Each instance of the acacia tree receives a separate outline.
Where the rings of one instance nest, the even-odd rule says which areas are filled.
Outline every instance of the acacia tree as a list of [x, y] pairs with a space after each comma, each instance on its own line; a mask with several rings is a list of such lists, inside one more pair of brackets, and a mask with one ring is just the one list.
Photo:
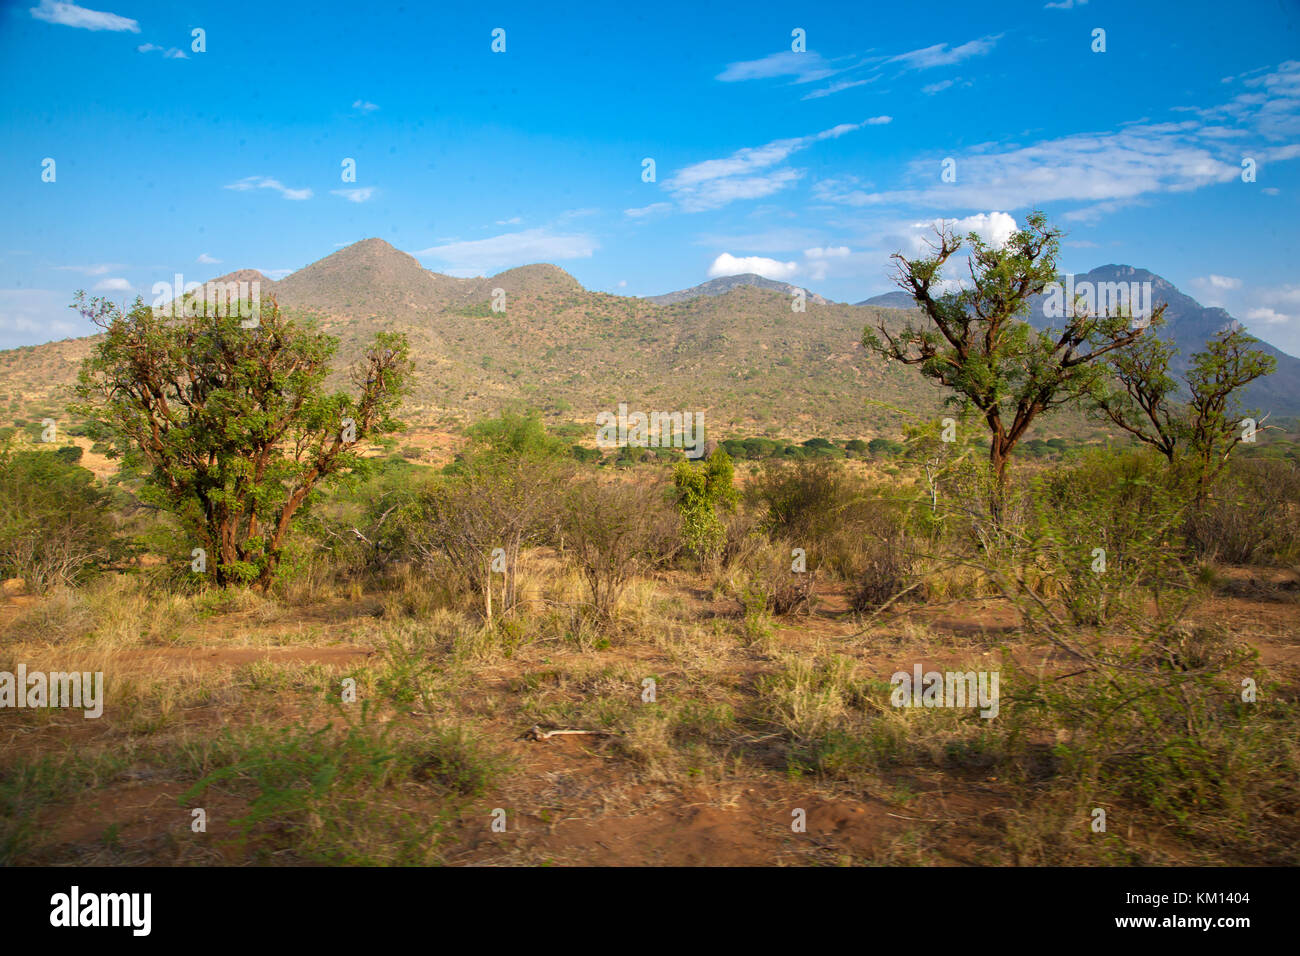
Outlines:
[[107, 427], [126, 462], [150, 468], [142, 496], [176, 515], [185, 531], [205, 553], [205, 561], [219, 586], [255, 582], [266, 590], [280, 561], [290, 526], [323, 480], [357, 464], [356, 446], [370, 436], [396, 431], [402, 424], [392, 418], [410, 371], [407, 342], [400, 334], [380, 333], [351, 374], [357, 397], [341, 392], [326, 393], [324, 385], [337, 344], [335, 339], [284, 317], [273, 298], [261, 306], [258, 325], [247, 329], [234, 309], [215, 317], [188, 309], [154, 310], [139, 300], [125, 313], [108, 300], [78, 293], [73, 306], [103, 330], [103, 337], [82, 366], [75, 391], [82, 402], [73, 409]]
[[1259, 341], [1235, 324], [1210, 337], [1203, 351], [1195, 353], [1184, 377], [1186, 400], [1177, 398], [1182, 388], [1169, 372], [1169, 363], [1178, 350], [1153, 334], [1111, 355], [1109, 362], [1114, 374], [1110, 381], [1099, 381], [1093, 393], [1093, 403], [1112, 422], [1163, 455], [1174, 470], [1191, 475], [1197, 503], [1203, 501], [1211, 484], [1226, 464], [1234, 447], [1245, 438], [1240, 393], [1247, 384], [1274, 371], [1276, 359], [1252, 347]]
[[[1076, 303], [1063, 329], [1035, 330], [1025, 319], [1031, 299], [1057, 278], [1060, 231], [1047, 225], [1045, 216], [1036, 211], [1002, 246], [986, 243], [975, 233], [968, 234], [970, 282], [965, 287], [943, 294], [942, 268], [964, 246], [945, 223], [937, 229], [937, 242], [930, 242], [932, 255], [911, 260], [896, 252], [895, 282], [915, 300], [925, 316], [921, 324], [908, 320], [901, 331], [891, 332], [883, 321], [864, 330], [863, 346], [887, 358], [919, 367], [920, 372], [953, 392], [945, 403], [976, 408], [990, 433], [990, 465], [993, 481], [989, 507], [995, 517], [1001, 515], [1008, 464], [1013, 450], [1039, 414], [1089, 393], [1098, 374], [1097, 359], [1136, 340], [1145, 331], [1124, 314], [1095, 316]], [[1154, 318], [1163, 314], [1165, 305], [1156, 308]]]

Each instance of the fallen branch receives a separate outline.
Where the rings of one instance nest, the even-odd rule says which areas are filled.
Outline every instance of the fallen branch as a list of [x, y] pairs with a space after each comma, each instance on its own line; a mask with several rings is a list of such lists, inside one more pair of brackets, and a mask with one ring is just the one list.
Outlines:
[[522, 735], [522, 739], [537, 741], [546, 740], [554, 736], [563, 735], [608, 735], [617, 736], [619, 732], [596, 730], [560, 729], [543, 731], [539, 726], [535, 725]]

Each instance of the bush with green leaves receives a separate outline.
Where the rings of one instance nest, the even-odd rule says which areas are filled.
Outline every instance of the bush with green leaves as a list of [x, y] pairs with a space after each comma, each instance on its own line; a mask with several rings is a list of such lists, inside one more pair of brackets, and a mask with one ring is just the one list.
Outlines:
[[70, 585], [81, 580], [97, 566], [110, 559], [117, 552], [109, 493], [99, 486], [93, 474], [54, 451], [16, 451], [0, 448], [0, 577], [22, 577], [29, 589], [40, 592], [56, 585]]
[[696, 464], [686, 461], [679, 462], [673, 472], [677, 506], [681, 516], [683, 543], [702, 562], [716, 561], [726, 541], [726, 529], [719, 515], [719, 509], [734, 510], [739, 499], [739, 493], [733, 485], [734, 468], [731, 459], [720, 446], [705, 462]]
[[[1036, 734], [1051, 733], [1056, 737], [1050, 755], [1051, 788], [1044, 794], [1060, 814], [1082, 819], [1092, 807], [1118, 804], [1153, 815], [1152, 824], [1250, 860], [1296, 864], [1299, 832], [1294, 811], [1300, 792], [1300, 751], [1296, 736], [1297, 704], [1269, 687], [1255, 651], [1230, 637], [1225, 629], [1176, 625], [1143, 627], [1138, 640], [1119, 646], [1079, 645], [1084, 656], [1066, 674], [1043, 677], [1013, 669], [1006, 675], [1008, 727], [1021, 726], [1022, 741], [1016, 746], [1017, 758], [1029, 771], [1033, 755], [1029, 742]], [[1245, 676], [1259, 686], [1255, 694], [1242, 691]], [[1034, 778], [1043, 779], [1041, 754]]]
[[746, 497], [764, 516], [766, 529], [770, 534], [808, 545], [815, 539], [824, 537], [840, 522], [850, 494], [847, 476], [842, 466], [827, 460], [792, 463], [770, 460], [765, 462], [746, 488]]
[[[1254, 347], [1260, 343], [1238, 326], [1229, 326], [1209, 338], [1203, 350], [1193, 354], [1182, 385], [1170, 374], [1170, 363], [1179, 350], [1153, 333], [1108, 356], [1112, 377], [1092, 383], [1087, 393], [1101, 413], [1140, 442], [1162, 455], [1174, 473], [1191, 485], [1198, 504], [1203, 502], [1216, 478], [1226, 466], [1234, 449], [1247, 438], [1242, 419], [1256, 420], [1260, 413], [1243, 408], [1244, 389], [1257, 379], [1273, 373], [1277, 359]], [[1158, 329], [1163, 319], [1159, 315], [1152, 319], [1152, 329]]]
[[1184, 606], [1191, 588], [1182, 532], [1188, 503], [1171, 481], [1159, 458], [1148, 451], [1107, 449], [1086, 452], [1074, 463], [1041, 472], [1030, 483], [1033, 511], [1024, 533], [1031, 546], [1024, 552], [1032, 563], [1020, 571], [1021, 580], [1045, 601], [1060, 600], [1075, 624], [1099, 625], [1146, 615], [1149, 599], [1169, 613]]

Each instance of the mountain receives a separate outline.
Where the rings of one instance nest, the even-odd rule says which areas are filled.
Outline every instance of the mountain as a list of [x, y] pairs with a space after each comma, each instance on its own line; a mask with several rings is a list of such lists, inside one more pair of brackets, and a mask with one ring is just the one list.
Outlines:
[[[1180, 375], [1188, 369], [1193, 353], [1203, 350], [1207, 340], [1236, 319], [1222, 308], [1204, 306], [1162, 277], [1147, 270], [1119, 264], [1107, 264], [1073, 277], [1075, 290], [1082, 288], [1082, 283], [1091, 283], [1094, 291], [1104, 283], [1150, 283], [1150, 305], [1154, 307], [1166, 302], [1165, 323], [1160, 332], [1160, 336], [1180, 350], [1171, 362], [1171, 368]], [[1275, 372], [1251, 384], [1244, 392], [1243, 400], [1245, 407], [1280, 416], [1300, 415], [1300, 360], [1262, 341], [1258, 349], [1274, 357], [1278, 363]], [[1039, 296], [1031, 300], [1030, 322], [1040, 328], [1061, 324], [1062, 319], [1050, 317], [1047, 297]]]
[[916, 308], [915, 300], [908, 294], [900, 290], [875, 296], [855, 304], [859, 306], [870, 306], [900, 309], [911, 309]]
[[[710, 428], [727, 433], [760, 433], [769, 428], [784, 435], [896, 436], [905, 414], [871, 402], [937, 414], [942, 396], [912, 369], [871, 359], [859, 345], [864, 323], [879, 317], [893, 324], [900, 312], [836, 304], [809, 294], [805, 313], [791, 313], [790, 285], [753, 276], [731, 277], [706, 284], [710, 290], [662, 302], [589, 291], [562, 269], [550, 264], [527, 265], [488, 277], [458, 278], [434, 273], [382, 240], [368, 239], [339, 250], [273, 283], [263, 277], [262, 301], [272, 294], [285, 311], [312, 320], [339, 340], [331, 386], [348, 387], [347, 372], [379, 329], [404, 332], [411, 343], [415, 374], [402, 416], [414, 425], [442, 424], [497, 413], [506, 403], [525, 403], [545, 410], [554, 418], [593, 424], [597, 412], [616, 409], [620, 402], [651, 411], [702, 411]], [[80, 362], [95, 343], [92, 337], [0, 352], [0, 392], [11, 396], [11, 415], [26, 417], [46, 409], [61, 418]]]
[[[314, 322], [339, 341], [331, 387], [348, 387], [348, 371], [378, 330], [403, 331], [411, 343], [415, 374], [401, 417], [414, 425], [445, 425], [496, 413], [509, 402], [542, 408], [551, 419], [594, 426], [596, 414], [625, 402], [636, 411], [701, 411], [714, 435], [778, 433], [790, 437], [897, 437], [908, 420], [941, 413], [943, 393], [912, 368], [867, 354], [859, 343], [864, 325], [881, 321], [894, 330], [909, 318], [907, 310], [870, 303], [852, 306], [809, 295], [805, 313], [791, 313], [790, 285], [752, 276], [727, 277], [684, 292], [648, 299], [588, 291], [563, 269], [547, 264], [526, 265], [488, 277], [458, 278], [427, 271], [411, 256], [376, 238], [346, 247], [274, 283], [262, 276], [262, 301], [273, 295], [285, 311]], [[0, 352], [0, 393], [8, 398], [10, 418], [62, 417], [78, 367], [96, 341], [89, 337]], [[1222, 310], [1204, 310], [1166, 284], [1157, 288], [1171, 303], [1172, 326], [1184, 336], [1194, 338], [1227, 320]], [[1283, 355], [1266, 406], [1280, 415], [1300, 412], [1300, 378], [1295, 359]], [[1078, 415], [1060, 414], [1035, 427], [1034, 437], [1095, 437], [1105, 431]], [[259, 274], [235, 272], [221, 279], [234, 281]], [[1090, 272], [1101, 281], [1120, 266]]]
[[382, 239], [372, 238], [348, 246], [293, 273], [275, 284], [274, 292], [281, 307], [315, 309], [331, 312], [350, 312], [354, 310], [408, 314], [423, 308], [429, 301], [440, 301], [454, 297], [456, 291], [474, 280], [458, 280], [425, 270], [415, 258], [396, 249]]
[[[1095, 295], [1115, 282], [1132, 289], [1132, 283], [1149, 283], [1150, 307], [1166, 303], [1165, 322], [1160, 335], [1180, 350], [1171, 362], [1172, 370], [1181, 375], [1190, 367], [1191, 356], [1204, 348], [1206, 340], [1236, 320], [1222, 308], [1204, 306], [1162, 277], [1147, 270], [1121, 264], [1108, 264], [1072, 277], [1076, 291], [1090, 283]], [[1262, 341], [1257, 348], [1275, 358], [1277, 365], [1274, 373], [1251, 384], [1242, 396], [1245, 407], [1284, 416], [1300, 414], [1300, 360]], [[1051, 313], [1049, 296], [1041, 295], [1030, 299], [1029, 321], [1038, 328], [1061, 327], [1062, 318]], [[895, 291], [867, 299], [857, 305], [902, 309], [916, 309], [915, 302], [904, 291]], [[1064, 287], [1067, 277], [1062, 276], [1058, 279]]]
[[261, 294], [266, 294], [269, 290], [273, 291], [276, 283], [256, 269], [240, 269], [209, 281], [223, 284], [231, 282], [256, 282], [260, 283]]
[[[702, 296], [712, 296], [721, 295], [743, 286], [749, 286], [776, 291], [788, 296], [800, 288], [789, 284], [769, 279], [752, 273], [720, 277], [687, 289], [654, 296], [646, 297], [646, 301], [661, 305], [674, 304]], [[828, 300], [805, 289], [806, 301], [822, 305], [830, 304]]]

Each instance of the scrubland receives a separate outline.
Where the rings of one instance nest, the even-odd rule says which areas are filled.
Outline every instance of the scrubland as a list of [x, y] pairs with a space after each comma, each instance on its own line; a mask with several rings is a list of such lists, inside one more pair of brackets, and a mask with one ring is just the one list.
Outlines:
[[[720, 451], [705, 463], [598, 466], [574, 461], [528, 427], [504, 439], [472, 440], [446, 469], [375, 457], [327, 492], [302, 520], [270, 588], [219, 587], [192, 569], [189, 544], [168, 516], [139, 501], [131, 474], [104, 485], [47, 452], [13, 452], [5, 462], [8, 543], [30, 540], [14, 522], [36, 522], [42, 545], [5, 558], [24, 580], [9, 580], [0, 619], [0, 670], [102, 671], [106, 687], [102, 718], [63, 708], [0, 709], [0, 861], [10, 864], [669, 864], [962, 865], [1297, 864], [1300, 841], [1300, 478], [1291, 460], [1236, 458], [1205, 499], [1194, 500], [1166, 477], [1161, 459], [1123, 445], [1018, 465], [996, 516], [980, 455], [955, 444], [887, 464], [838, 460], [733, 462]], [[895, 706], [893, 674], [922, 672], [998, 674], [997, 716], [969, 707]]]

